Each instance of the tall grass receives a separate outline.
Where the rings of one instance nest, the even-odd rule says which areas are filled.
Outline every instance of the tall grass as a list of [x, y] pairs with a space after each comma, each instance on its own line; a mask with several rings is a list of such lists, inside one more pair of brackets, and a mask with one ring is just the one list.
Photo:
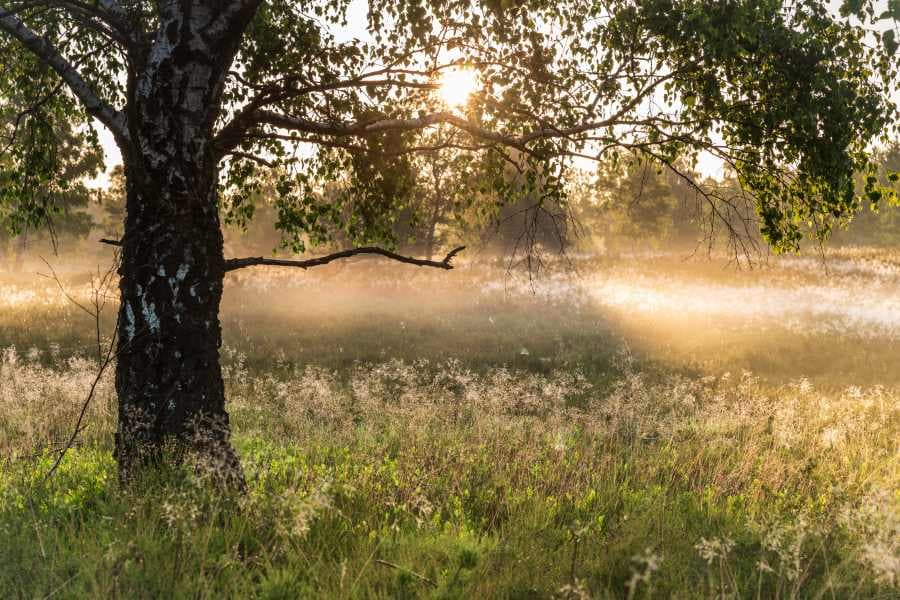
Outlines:
[[[649, 332], [597, 308], [579, 293], [509, 296], [496, 290], [497, 271], [465, 274], [465, 287], [438, 287], [427, 274], [406, 285], [317, 281], [290, 291], [269, 274], [232, 283], [223, 359], [230, 413], [250, 490], [243, 497], [223, 495], [209, 483], [208, 466], [194, 464], [148, 476], [130, 489], [119, 488], [111, 452], [115, 410], [111, 377], [102, 379], [78, 443], [49, 482], [42, 479], [56, 456], [53, 442], [67, 438], [96, 370], [73, 315], [63, 306], [21, 305], [36, 331], [19, 331], [0, 356], [0, 587], [5, 597], [481, 598], [900, 598], [900, 385], [876, 367], [899, 358], [889, 339], [869, 337], [874, 374], [851, 370], [804, 378], [804, 355], [784, 357], [794, 368], [753, 374], [739, 368], [746, 355], [715, 356], [717, 345], [688, 353], [668, 339], [653, 346]], [[846, 349], [858, 343], [851, 331], [813, 338]], [[775, 323], [776, 341], [758, 339], [762, 349], [797, 342]], [[56, 331], [45, 315], [74, 319]], [[13, 316], [0, 317], [0, 331], [14, 331]]]

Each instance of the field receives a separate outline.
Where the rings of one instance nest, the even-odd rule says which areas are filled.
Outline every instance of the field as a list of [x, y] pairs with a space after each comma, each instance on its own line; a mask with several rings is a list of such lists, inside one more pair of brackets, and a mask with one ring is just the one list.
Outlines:
[[[1, 276], [0, 305], [0, 593], [3, 598], [86, 597], [139, 598], [900, 598], [900, 252], [859, 248], [775, 259], [752, 270], [738, 270], [717, 259], [670, 254], [579, 256], [554, 264], [534, 280], [476, 253], [449, 273], [364, 261], [307, 272], [258, 270], [228, 277], [223, 314], [223, 364], [235, 440], [250, 488], [244, 496], [228, 497], [207, 483], [210, 465], [190, 465], [121, 490], [111, 454], [116, 413], [112, 373], [102, 376], [77, 443], [51, 478], [45, 476], [72, 430], [97, 370], [94, 322], [62, 296], [55, 282], [35, 275], [40, 266]], [[60, 279], [72, 294], [82, 299], [90, 288], [88, 271], [59, 264]], [[110, 304], [101, 323], [107, 339], [116, 316]]]

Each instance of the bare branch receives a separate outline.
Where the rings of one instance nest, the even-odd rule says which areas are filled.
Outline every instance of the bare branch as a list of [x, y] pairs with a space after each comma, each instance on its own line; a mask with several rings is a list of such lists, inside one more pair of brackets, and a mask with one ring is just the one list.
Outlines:
[[96, 390], [103, 376], [118, 354], [114, 352], [118, 336], [121, 314], [117, 318], [112, 337], [105, 353], [102, 348], [101, 335], [101, 315], [106, 303], [106, 290], [112, 282], [119, 263], [118, 253], [108, 270], [101, 276], [98, 266], [98, 281], [92, 280], [92, 301], [94, 310], [92, 311], [76, 301], [65, 289], [53, 268], [47, 261], [42, 258], [45, 264], [51, 271], [53, 278], [66, 298], [78, 307], [94, 317], [96, 330], [98, 370], [90, 386], [89, 391], [83, 403], [72, 433], [59, 451], [53, 464], [42, 480], [44, 484], [53, 476], [62, 462], [66, 454], [73, 446], [78, 436], [83, 429], [83, 422], [90, 404], [95, 396]]
[[130, 37], [131, 28], [126, 17], [123, 15], [102, 10], [97, 6], [75, 0], [58, 0], [72, 19], [83, 26], [95, 31], [107, 38], [116, 41], [124, 49], [129, 52], [135, 50], [135, 40]]
[[464, 245], [451, 250], [442, 261], [427, 260], [408, 257], [377, 247], [363, 247], [341, 251], [326, 256], [305, 260], [270, 259], [262, 257], [254, 257], [225, 260], [225, 272], [253, 266], [277, 266], [307, 269], [313, 267], [325, 265], [334, 261], [360, 255], [379, 255], [402, 263], [420, 266], [439, 268], [447, 270], [453, 270], [452, 260], [465, 249]]
[[91, 384], [86, 398], [83, 404], [74, 428], [68, 440], [59, 452], [57, 457], [53, 464], [42, 480], [44, 484], [52, 477], [60, 465], [69, 449], [71, 449], [82, 430], [82, 424], [88, 408], [92, 401], [95, 395], [96, 389], [107, 369], [114, 360], [116, 356], [113, 352], [119, 327], [118, 320], [106, 354], [98, 369], [97, 373]]

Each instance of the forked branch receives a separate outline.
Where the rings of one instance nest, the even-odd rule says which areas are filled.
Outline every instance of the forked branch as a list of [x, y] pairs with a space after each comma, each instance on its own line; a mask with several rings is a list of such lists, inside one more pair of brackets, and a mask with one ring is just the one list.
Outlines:
[[464, 250], [466, 246], [461, 246], [451, 250], [442, 260], [437, 261], [404, 256], [378, 247], [363, 247], [345, 250], [317, 258], [303, 260], [273, 259], [261, 257], [253, 257], [225, 260], [225, 272], [253, 266], [276, 266], [306, 269], [313, 267], [325, 265], [334, 261], [360, 255], [379, 255], [406, 264], [450, 270], [454, 268], [452, 261], [458, 254]]

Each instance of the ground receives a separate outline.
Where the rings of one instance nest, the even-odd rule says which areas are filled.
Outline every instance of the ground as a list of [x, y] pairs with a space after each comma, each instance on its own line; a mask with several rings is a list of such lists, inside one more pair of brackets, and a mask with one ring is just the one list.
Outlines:
[[[111, 377], [103, 377], [78, 441], [49, 482], [43, 479], [70, 433], [97, 370], [92, 321], [62, 298], [55, 283], [28, 272], [3, 276], [0, 293], [0, 585], [3, 597], [530, 598], [897, 598], [900, 586], [900, 253], [867, 249], [833, 250], [824, 262], [814, 255], [776, 259], [751, 271], [680, 253], [581, 256], [556, 265], [533, 281], [482, 255], [450, 273], [366, 261], [308, 272], [256, 270], [228, 276], [224, 311], [224, 373], [235, 438], [250, 488], [244, 496], [225, 496], [208, 483], [211, 465], [191, 465], [120, 489], [111, 453], [115, 408]], [[76, 296], [89, 289], [87, 274], [60, 266], [61, 279]]]

